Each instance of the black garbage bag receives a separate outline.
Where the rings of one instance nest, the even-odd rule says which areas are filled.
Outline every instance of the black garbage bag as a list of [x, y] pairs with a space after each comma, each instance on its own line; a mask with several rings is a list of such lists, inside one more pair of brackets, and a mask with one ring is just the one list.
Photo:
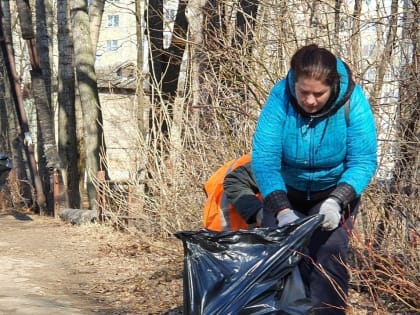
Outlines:
[[12, 161], [7, 155], [2, 152], [0, 152], [0, 189], [1, 191], [6, 183], [8, 175], [11, 170], [13, 166]]
[[228, 232], [215, 232], [207, 230], [191, 231], [181, 231], [174, 234], [183, 241], [184, 251], [184, 281], [183, 285], [184, 293], [184, 315], [190, 314], [194, 315], [279, 314], [297, 315], [310, 313], [311, 305], [307, 297], [298, 266], [306, 249], [306, 245], [312, 233], [322, 223], [322, 215], [314, 215], [280, 228], [261, 228]]

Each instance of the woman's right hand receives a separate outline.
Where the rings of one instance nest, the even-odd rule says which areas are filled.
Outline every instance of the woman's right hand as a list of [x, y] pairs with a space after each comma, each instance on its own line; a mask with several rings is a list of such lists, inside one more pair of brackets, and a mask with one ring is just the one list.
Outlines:
[[303, 217], [303, 214], [300, 213], [294, 210], [288, 208], [280, 211], [278, 213], [276, 217], [277, 217], [277, 223], [278, 227], [281, 227], [294, 222], [299, 219]]

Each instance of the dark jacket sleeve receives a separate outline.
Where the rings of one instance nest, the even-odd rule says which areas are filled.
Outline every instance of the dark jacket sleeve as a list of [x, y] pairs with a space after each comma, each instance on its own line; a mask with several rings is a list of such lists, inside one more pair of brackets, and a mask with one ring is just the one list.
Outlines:
[[226, 176], [224, 180], [224, 190], [228, 200], [245, 220], [249, 224], [255, 223], [257, 214], [260, 209], [262, 209], [262, 203], [256, 195], [259, 191], [249, 163], [237, 168], [228, 174]]

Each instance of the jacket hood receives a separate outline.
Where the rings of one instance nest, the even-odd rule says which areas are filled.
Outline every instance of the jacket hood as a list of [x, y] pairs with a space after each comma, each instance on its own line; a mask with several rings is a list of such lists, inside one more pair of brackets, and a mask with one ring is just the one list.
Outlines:
[[313, 118], [324, 117], [332, 115], [346, 103], [350, 97], [355, 85], [354, 81], [351, 77], [351, 73], [347, 64], [340, 59], [338, 57], [336, 65], [339, 76], [339, 84], [337, 87], [333, 87], [332, 92], [330, 98], [325, 105], [319, 112], [312, 114], [306, 112], [298, 105], [295, 92], [295, 86], [294, 73], [292, 69], [290, 69], [287, 75], [286, 80], [287, 82], [286, 87], [286, 91], [287, 95], [296, 111], [303, 115], [303, 116]]

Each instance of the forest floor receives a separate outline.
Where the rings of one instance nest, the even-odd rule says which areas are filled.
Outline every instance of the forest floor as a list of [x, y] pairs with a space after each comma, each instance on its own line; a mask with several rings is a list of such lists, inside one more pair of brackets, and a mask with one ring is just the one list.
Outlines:
[[[109, 227], [97, 224], [73, 225], [54, 218], [40, 216], [13, 210], [0, 210], [0, 299], [0, 315], [45, 315], [49, 314], [62, 315], [84, 315], [99, 314], [103, 315], [142, 314], [182, 314], [183, 292], [183, 253], [182, 242], [176, 238], [156, 241], [119, 232]], [[376, 314], [367, 310], [368, 300], [353, 292], [350, 298], [351, 304], [349, 315]]]

